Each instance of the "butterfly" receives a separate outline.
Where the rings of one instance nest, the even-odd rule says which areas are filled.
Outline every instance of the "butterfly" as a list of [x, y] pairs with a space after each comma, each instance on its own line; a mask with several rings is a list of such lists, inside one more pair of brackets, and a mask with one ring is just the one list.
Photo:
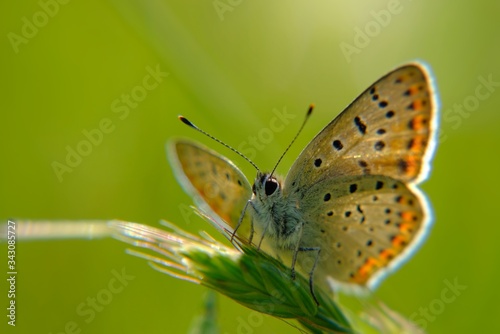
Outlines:
[[[417, 186], [428, 176], [436, 142], [438, 105], [437, 95], [429, 69], [421, 63], [411, 63], [393, 70], [371, 85], [324, 128], [305, 148], [294, 162], [285, 178], [258, 170], [252, 186], [243, 174], [230, 160], [202, 145], [189, 140], [179, 139], [171, 141], [168, 146], [168, 156], [179, 182], [193, 198], [200, 210], [216, 220], [218, 225], [247, 238], [254, 239], [258, 247], [289, 264], [292, 269], [314, 278], [315, 283], [335, 289], [356, 290], [373, 290], [385, 276], [406, 261], [418, 249], [431, 227], [431, 215], [428, 200]], [[196, 127], [185, 118], [181, 118], [188, 125]]]

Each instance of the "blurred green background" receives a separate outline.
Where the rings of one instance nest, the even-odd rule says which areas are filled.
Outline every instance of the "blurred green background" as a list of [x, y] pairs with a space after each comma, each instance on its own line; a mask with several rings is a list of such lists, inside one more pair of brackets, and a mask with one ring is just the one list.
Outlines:
[[[309, 103], [314, 102], [317, 108], [306, 128], [278, 168], [284, 175], [302, 148], [328, 122], [373, 81], [395, 67], [410, 60], [423, 59], [433, 68], [442, 101], [441, 140], [430, 179], [422, 187], [432, 201], [437, 221], [426, 243], [411, 261], [384, 282], [376, 294], [386, 305], [425, 326], [430, 333], [494, 332], [500, 330], [498, 320], [498, 236], [500, 232], [498, 213], [499, 166], [500, 76], [500, 3], [489, 1], [337, 1], [333, 2], [212, 0], [193, 3], [185, 1], [72, 1], [64, 5], [54, 0], [1, 2], [1, 63], [0, 218], [61, 219], [121, 219], [154, 225], [165, 218], [192, 232], [206, 230], [215, 235], [214, 230], [196, 216], [185, 217], [184, 208], [192, 202], [176, 182], [164, 153], [164, 143], [173, 136], [193, 137], [233, 159], [252, 180], [255, 171], [240, 158], [183, 125], [175, 117], [181, 113], [212, 134], [234, 146], [245, 145], [270, 123], [277, 110], [297, 116], [268, 142], [254, 148], [253, 161], [263, 169], [271, 168], [298, 129]], [[60, 333], [71, 320], [85, 333], [186, 333], [194, 316], [201, 311], [205, 288], [171, 278], [151, 269], [144, 261], [124, 254], [125, 246], [116, 240], [70, 241], [18, 243], [18, 313], [16, 333]], [[268, 316], [252, 320], [250, 311], [223, 297], [219, 304], [222, 333], [244, 332], [242, 324], [253, 323], [252, 333], [283, 333], [296, 331], [285, 323]], [[136, 277], [88, 322], [90, 316], [79, 316], [76, 308], [105, 289], [117, 270]], [[68, 147], [75, 150], [86, 138], [84, 133], [103, 126], [107, 131], [99, 143], [88, 148], [89, 154], [59, 178], [53, 168], [54, 161], [65, 163]], [[5, 314], [7, 286], [2, 278], [1, 333], [7, 327]], [[453, 294], [446, 288], [455, 281], [464, 288]], [[159, 68], [158, 85], [146, 76]], [[6, 252], [3, 246], [0, 258], [6, 264]], [[493, 81], [486, 87], [482, 81]]]

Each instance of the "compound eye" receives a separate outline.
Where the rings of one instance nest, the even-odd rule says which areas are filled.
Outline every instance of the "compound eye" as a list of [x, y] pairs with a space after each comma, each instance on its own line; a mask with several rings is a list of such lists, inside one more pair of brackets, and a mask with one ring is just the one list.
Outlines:
[[268, 196], [272, 195], [277, 189], [278, 187], [278, 182], [274, 179], [268, 179], [265, 184], [265, 194]]

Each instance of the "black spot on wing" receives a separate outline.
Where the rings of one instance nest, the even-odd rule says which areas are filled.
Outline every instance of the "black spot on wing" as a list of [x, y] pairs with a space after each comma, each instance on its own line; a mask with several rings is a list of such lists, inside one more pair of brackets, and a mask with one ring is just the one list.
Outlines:
[[334, 140], [333, 142], [333, 146], [336, 150], [340, 151], [343, 147], [343, 145], [340, 140]]
[[368, 163], [364, 160], [360, 160], [359, 159], [358, 164], [363, 170], [363, 173], [366, 174], [370, 174], [370, 168], [368, 167]]
[[406, 173], [408, 170], [409, 166], [407, 161], [403, 159], [400, 159], [398, 162], [398, 166], [401, 171], [401, 172]]
[[377, 141], [374, 145], [374, 149], [378, 151], [381, 151], [385, 146], [385, 142], [383, 141]]
[[363, 122], [359, 116], [357, 116], [356, 118], [355, 116], [354, 122], [361, 134], [366, 134], [366, 129], [367, 127], [365, 123], [363, 123]]
[[382, 108], [383, 108], [387, 107], [388, 103], [387, 101], [380, 101], [379, 103], [379, 107]]

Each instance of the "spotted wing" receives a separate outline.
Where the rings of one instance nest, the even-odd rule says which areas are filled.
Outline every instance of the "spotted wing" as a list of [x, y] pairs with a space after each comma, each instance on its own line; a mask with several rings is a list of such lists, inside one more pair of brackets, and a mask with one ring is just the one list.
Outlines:
[[[346, 176], [316, 184], [301, 194], [299, 201], [305, 223], [301, 243], [302, 248], [321, 248], [319, 262], [314, 272], [314, 279], [323, 283], [330, 278], [338, 285], [375, 287], [385, 273], [397, 267], [415, 251], [427, 233], [430, 223], [426, 199], [415, 189], [389, 177], [366, 175], [362, 176]], [[299, 252], [298, 262], [303, 272], [309, 272], [315, 256], [315, 252]]]
[[434, 148], [435, 129], [437, 125], [436, 97], [433, 90], [430, 75], [421, 64], [416, 63], [401, 67], [384, 76], [371, 86], [356, 99], [338, 116], [319, 133], [302, 152], [291, 168], [285, 180], [284, 191], [289, 193], [332, 178], [351, 175], [385, 175], [406, 183], [417, 183], [426, 177]]
[[[250, 184], [240, 170], [230, 161], [226, 158], [200, 144], [185, 140], [172, 140], [167, 147], [168, 156], [177, 178], [187, 193], [192, 196], [197, 206], [214, 219], [222, 226], [231, 231], [235, 228], [245, 205], [252, 193]], [[250, 224], [245, 221], [238, 230], [238, 234], [248, 236]]]

